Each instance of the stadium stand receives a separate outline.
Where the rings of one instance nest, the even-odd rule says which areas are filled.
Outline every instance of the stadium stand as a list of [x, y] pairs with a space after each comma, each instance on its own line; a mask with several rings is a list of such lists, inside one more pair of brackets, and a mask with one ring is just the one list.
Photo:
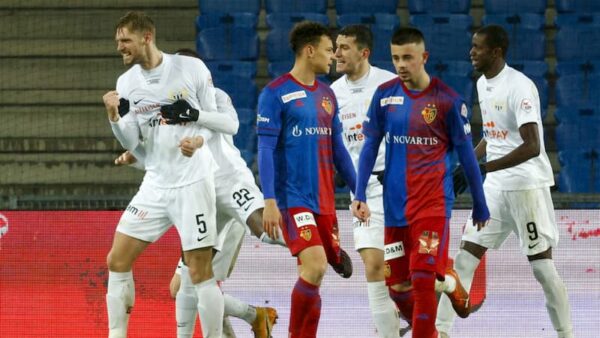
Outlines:
[[408, 0], [408, 9], [411, 14], [468, 14], [471, 7], [471, 0]]

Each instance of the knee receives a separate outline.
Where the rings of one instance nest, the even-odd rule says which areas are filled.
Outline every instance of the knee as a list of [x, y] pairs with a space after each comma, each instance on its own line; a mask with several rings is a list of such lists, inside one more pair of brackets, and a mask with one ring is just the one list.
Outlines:
[[379, 281], [384, 279], [385, 278], [384, 271], [384, 266], [383, 262], [373, 261], [365, 261], [365, 274], [367, 281]]
[[109, 271], [118, 272], [126, 272], [131, 270], [131, 263], [127, 261], [124, 257], [120, 257], [119, 255], [115, 254], [113, 250], [111, 250], [107, 256], [106, 260]]
[[327, 270], [328, 265], [327, 260], [325, 256], [321, 257], [315, 257], [315, 259], [307, 262], [302, 262], [302, 277], [309, 282], [316, 285], [320, 285], [321, 282]]

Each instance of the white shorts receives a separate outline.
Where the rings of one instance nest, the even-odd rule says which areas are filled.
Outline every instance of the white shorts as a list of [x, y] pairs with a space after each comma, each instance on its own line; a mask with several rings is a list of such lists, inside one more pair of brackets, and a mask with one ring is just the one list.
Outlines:
[[156, 187], [143, 183], [122, 215], [116, 230], [122, 233], [146, 242], [156, 242], [174, 223], [181, 238], [181, 245], [184, 252], [195, 249], [214, 246], [217, 238], [215, 198], [214, 182], [210, 179], [204, 179], [186, 186], [166, 189]]
[[554, 209], [549, 187], [536, 189], [512, 191], [501, 191], [488, 188], [484, 189], [486, 200], [491, 217], [487, 225], [478, 232], [470, 216], [467, 223], [461, 240], [472, 242], [491, 249], [498, 249], [504, 242], [511, 232], [515, 233], [519, 239], [521, 250], [525, 255], [532, 256], [557, 246], [559, 236], [555, 218]]
[[249, 170], [245, 170], [237, 174], [225, 177], [221, 176], [216, 178], [216, 202], [218, 213], [223, 214], [236, 219], [241, 223], [245, 225], [249, 216], [256, 210], [264, 207], [264, 199], [261, 191], [257, 186], [253, 175]]
[[371, 213], [370, 219], [366, 222], [362, 222], [353, 216], [353, 228], [355, 247], [356, 252], [366, 248], [372, 248], [384, 250], [384, 221], [383, 198], [383, 187], [373, 174], [369, 180], [366, 192], [367, 200], [367, 204]]
[[[232, 271], [240, 249], [242, 244], [243, 237], [245, 233], [245, 227], [236, 220], [232, 219], [223, 227], [223, 231], [220, 232], [217, 239], [217, 243], [214, 247], [215, 250], [218, 250], [213, 258], [212, 263], [213, 272], [215, 277], [218, 281], [225, 281], [230, 275]], [[175, 273], [180, 275], [183, 263], [180, 257]]]

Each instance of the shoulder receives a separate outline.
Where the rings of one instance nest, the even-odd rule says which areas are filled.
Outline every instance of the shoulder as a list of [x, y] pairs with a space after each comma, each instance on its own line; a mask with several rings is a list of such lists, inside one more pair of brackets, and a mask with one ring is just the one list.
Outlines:
[[399, 77], [396, 77], [383, 83], [378, 86], [377, 89], [378, 92], [382, 91], [386, 91], [394, 88], [399, 85], [400, 85], [400, 81]]
[[464, 101], [462, 97], [453, 89], [445, 83], [440, 79], [436, 77], [432, 77], [432, 81], [434, 81], [434, 85], [436, 89], [438, 95], [447, 100], [453, 102], [460, 101]]
[[333, 91], [336, 92], [343, 89], [345, 87], [346, 81], [346, 75], [343, 75], [332, 83], [331, 86], [330, 86]]
[[370, 77], [380, 83], [384, 83], [388, 81], [392, 80], [398, 77], [397, 75], [389, 71], [379, 68], [375, 66], [371, 66], [371, 73]]
[[521, 72], [511, 67], [506, 66], [508, 67], [507, 72], [507, 85], [515, 91], [515, 92], [519, 91], [528, 91], [535, 87], [534, 83], [531, 79]]
[[277, 90], [277, 89], [282, 87], [285, 83], [287, 83], [289, 79], [289, 75], [288, 74], [284, 74], [274, 79], [270, 82], [263, 88], [266, 90], [273, 90], [271, 91]]
[[116, 90], [120, 93], [124, 95], [125, 93], [130, 91], [132, 87], [133, 87], [139, 82], [135, 80], [141, 71], [141, 67], [136, 64], [129, 69], [118, 77], [116, 86]]

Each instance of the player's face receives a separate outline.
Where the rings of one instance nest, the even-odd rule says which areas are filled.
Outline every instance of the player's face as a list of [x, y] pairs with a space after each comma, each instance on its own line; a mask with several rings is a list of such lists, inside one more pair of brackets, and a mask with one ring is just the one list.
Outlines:
[[359, 64], [365, 60], [368, 55], [368, 49], [360, 49], [356, 43], [355, 37], [342, 35], [338, 35], [336, 42], [337, 47], [335, 51], [336, 67], [336, 72], [344, 74], [352, 74], [356, 72]]
[[333, 43], [330, 37], [323, 35], [318, 45], [313, 47], [310, 60], [313, 66], [313, 69], [316, 74], [328, 74], [333, 60], [334, 54]]
[[470, 58], [473, 66], [475, 70], [482, 73], [486, 73], [492, 66], [496, 56], [494, 50], [487, 45], [485, 39], [485, 35], [479, 34], [474, 34], [472, 38], [472, 47], [470, 50]]
[[115, 38], [117, 45], [117, 49], [122, 56], [123, 63], [128, 66], [134, 64], [142, 63], [146, 58], [145, 48], [147, 44], [143, 34], [140, 32], [131, 32], [128, 28], [124, 27], [117, 30]]
[[425, 72], [424, 67], [428, 57], [428, 52], [426, 52], [423, 43], [406, 43], [408, 44], [399, 45], [391, 44], [392, 61], [398, 75], [403, 82], [407, 83], [415, 83], [422, 75]]

